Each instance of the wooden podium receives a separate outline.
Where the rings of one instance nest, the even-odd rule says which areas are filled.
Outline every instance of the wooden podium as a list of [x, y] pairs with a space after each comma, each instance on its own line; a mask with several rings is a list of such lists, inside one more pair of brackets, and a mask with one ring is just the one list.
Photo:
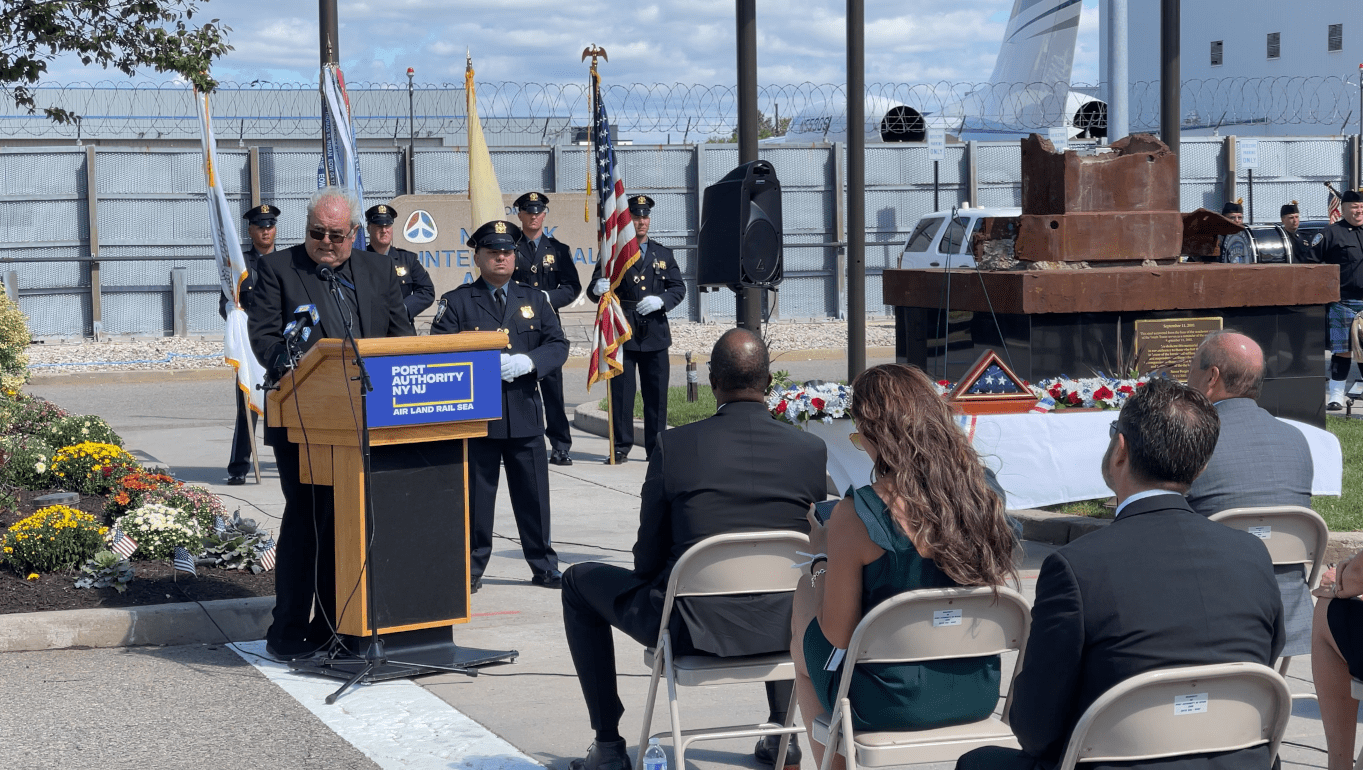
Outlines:
[[473, 650], [454, 645], [452, 626], [470, 620], [467, 438], [486, 436], [488, 421], [501, 418], [500, 354], [509, 338], [501, 332], [471, 332], [449, 335], [355, 340], [374, 389], [366, 394], [354, 350], [340, 339], [319, 339], [268, 395], [267, 425], [286, 428], [290, 440], [298, 444], [301, 482], [333, 487], [335, 516], [336, 630], [342, 641], [325, 660], [294, 661], [294, 668], [346, 679], [371, 681], [467, 668], [517, 656], [517, 652]]

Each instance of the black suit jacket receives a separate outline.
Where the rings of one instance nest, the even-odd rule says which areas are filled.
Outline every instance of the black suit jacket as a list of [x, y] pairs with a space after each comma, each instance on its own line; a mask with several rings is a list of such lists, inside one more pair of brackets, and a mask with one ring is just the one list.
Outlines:
[[543, 409], [537, 381], [565, 363], [568, 353], [568, 345], [555, 312], [541, 291], [517, 284], [514, 280], [508, 283], [505, 312], [498, 312], [489, 287], [482, 277], [473, 283], [463, 285], [443, 295], [431, 329], [431, 335], [475, 331], [506, 331], [510, 341], [506, 354], [524, 353], [534, 362], [534, 370], [509, 382], [502, 382], [502, 418], [488, 423], [488, 438], [523, 438], [544, 434]]
[[[711, 418], [663, 432], [650, 459], [642, 491], [638, 536], [633, 550], [634, 568], [629, 584], [623, 586], [617, 602], [626, 631], [646, 645], [655, 643], [670, 572], [678, 559], [689, 548], [707, 537], [722, 533], [767, 530], [808, 531], [807, 513], [811, 504], [825, 498], [826, 448], [821, 439], [772, 418], [762, 402], [734, 402], [724, 405]], [[789, 596], [781, 607], [772, 609], [760, 601], [736, 605], [721, 600], [707, 608], [704, 602], [690, 601], [685, 611], [699, 649], [728, 655], [749, 652], [743, 649], [712, 649], [727, 642], [764, 646], [760, 635], [774, 624], [753, 619], [757, 613], [784, 612], [784, 626], [775, 623], [775, 634], [789, 640]], [[745, 620], [746, 638], [721, 639], [697, 633], [701, 627], [712, 632]]]
[[[433, 281], [424, 267], [418, 254], [391, 245], [386, 255], [391, 261], [393, 269], [399, 280], [401, 292], [409, 317], [414, 318], [433, 304], [435, 300]], [[372, 244], [367, 250], [373, 252]]]
[[[1045, 768], [1057, 764], [1077, 719], [1098, 696], [1122, 680], [1158, 668], [1230, 662], [1252, 662], [1270, 666], [1284, 643], [1282, 605], [1267, 549], [1257, 537], [1208, 520], [1192, 511], [1182, 496], [1170, 493], [1135, 501], [1108, 527], [1064, 546], [1046, 558], [1039, 575], [1025, 662], [1015, 686], [1010, 722], [1023, 750]], [[1234, 752], [1161, 761], [1164, 770], [1263, 770], [1269, 766], [1267, 746]], [[1088, 770], [1102, 770], [1103, 762]]]
[[[651, 352], [667, 349], [672, 344], [667, 313], [679, 304], [685, 295], [685, 285], [671, 249], [656, 242], [649, 240], [646, 257], [641, 257], [626, 273], [616, 292], [631, 326], [632, 336], [624, 345], [626, 351]], [[663, 300], [663, 309], [646, 315], [636, 312], [636, 302], [649, 294]], [[598, 261], [588, 288], [588, 298], [594, 303], [601, 297], [592, 291], [596, 282], [602, 276], [602, 263]]]
[[581, 281], [569, 247], [551, 236], [543, 234], [537, 247], [528, 239], [520, 240], [515, 249], [516, 265], [513, 280], [529, 287], [546, 292], [553, 307], [556, 311], [572, 303], [581, 292]]
[[[248, 312], [251, 344], [257, 358], [268, 367], [272, 365], [283, 346], [283, 330], [299, 305], [316, 304], [320, 317], [318, 326], [303, 345], [304, 352], [321, 338], [343, 338], [345, 333], [341, 311], [317, 272], [319, 265], [309, 257], [303, 244], [260, 257], [257, 263], [254, 300]], [[357, 338], [413, 336], [415, 331], [402, 300], [400, 286], [388, 258], [371, 252], [352, 250], [348, 262], [358, 301], [352, 334]], [[287, 440], [285, 428], [267, 428], [264, 441], [272, 446]]]

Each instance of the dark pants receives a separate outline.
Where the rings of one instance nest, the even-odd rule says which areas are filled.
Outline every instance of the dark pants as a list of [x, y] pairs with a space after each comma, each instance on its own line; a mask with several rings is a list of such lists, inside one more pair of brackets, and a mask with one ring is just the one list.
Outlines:
[[612, 401], [614, 442], [616, 453], [628, 453], [634, 444], [633, 415], [636, 387], [636, 368], [638, 379], [638, 390], [642, 393], [644, 420], [644, 444], [646, 456], [650, 456], [657, 442], [658, 434], [667, 428], [667, 396], [670, 367], [667, 348], [659, 351], [643, 352], [625, 350], [622, 359], [624, 368], [622, 373], [609, 380]]
[[561, 367], [549, 372], [538, 382], [545, 412], [545, 434], [549, 440], [550, 448], [555, 451], [569, 451], [571, 447], [570, 423], [567, 416], [563, 388], [563, 372]]
[[[571, 656], [586, 703], [592, 729], [599, 731], [617, 732], [624, 709], [618, 695], [615, 660], [611, 629], [618, 628], [640, 644], [651, 647], [657, 642], [661, 618], [650, 614], [633, 613], [622, 616], [616, 609], [621, 592], [638, 586], [630, 570], [617, 566], [588, 562], [571, 566], [564, 574], [562, 593], [564, 625]], [[794, 681], [766, 683], [770, 721], [784, 723]]]
[[[272, 623], [266, 635], [267, 640], [276, 645], [294, 646], [304, 643], [320, 648], [330, 639], [332, 626], [336, 623], [335, 602], [334, 494], [331, 486], [303, 484], [300, 480], [300, 446], [291, 442], [281, 442], [274, 447], [277, 466], [285, 503], [277, 544], [275, 573], [276, 597]], [[312, 457], [313, 464], [321, 462], [322, 458]], [[308, 463], [308, 457], [302, 456], [301, 462]]]
[[513, 511], [525, 559], [536, 575], [558, 569], [557, 556], [551, 545], [548, 463], [542, 434], [530, 437], [501, 439], [473, 438], [468, 440], [471, 515], [470, 566], [472, 578], [479, 578], [484, 572], [492, 551], [492, 535], [500, 470], [505, 465]]
[[251, 470], [252, 447], [251, 440], [252, 433], [248, 430], [246, 422], [249, 413], [252, 429], [257, 425], [257, 415], [249, 410], [244, 394], [234, 382], [234, 389], [236, 396], [236, 417], [230, 458], [227, 467], [229, 476], [246, 476]]

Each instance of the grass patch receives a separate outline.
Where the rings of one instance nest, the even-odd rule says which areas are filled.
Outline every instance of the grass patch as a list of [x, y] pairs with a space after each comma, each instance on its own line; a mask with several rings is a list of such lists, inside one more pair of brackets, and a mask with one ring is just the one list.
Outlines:
[[1343, 458], [1343, 495], [1339, 497], [1312, 497], [1312, 506], [1326, 521], [1331, 531], [1354, 531], [1363, 530], [1363, 486], [1363, 421], [1329, 416], [1325, 427], [1340, 440]]
[[[707, 386], [700, 386], [697, 402], [687, 402], [685, 386], [668, 388], [668, 416], [667, 420], [669, 427], [680, 427], [713, 416], [717, 407], [712, 390]], [[634, 409], [634, 419], [643, 420], [643, 403], [641, 394], [636, 393]], [[604, 412], [607, 408], [607, 400], [603, 397], [598, 403], [598, 408]]]
[[1104, 505], [1109, 498], [1102, 498], [1098, 499], [1077, 501], [1049, 506], [1044, 506], [1041, 510], [1075, 516], [1085, 516], [1103, 519], [1110, 519], [1114, 517], [1115, 510]]

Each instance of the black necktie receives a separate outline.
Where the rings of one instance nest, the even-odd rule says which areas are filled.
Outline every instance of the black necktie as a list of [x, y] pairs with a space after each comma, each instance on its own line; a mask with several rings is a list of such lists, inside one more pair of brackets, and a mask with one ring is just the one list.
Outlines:
[[505, 287], [500, 287], [494, 291], [494, 296], [496, 300], [497, 308], [500, 314], [504, 314], [505, 310], [506, 297], [505, 294]]

